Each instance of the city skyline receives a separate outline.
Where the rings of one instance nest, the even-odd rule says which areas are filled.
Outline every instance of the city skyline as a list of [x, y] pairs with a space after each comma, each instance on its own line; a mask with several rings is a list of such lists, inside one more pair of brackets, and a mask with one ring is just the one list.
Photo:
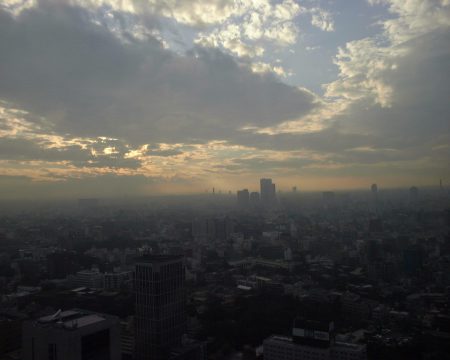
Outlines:
[[0, 199], [18, 199], [160, 195], [201, 193], [214, 187], [225, 191], [248, 188], [259, 178], [274, 177], [278, 189], [289, 189], [297, 185], [301, 191], [365, 189], [375, 182], [384, 188], [437, 186], [441, 178], [445, 186], [450, 180], [449, 154], [450, 132], [448, 119], [450, 84], [450, 2], [443, 0], [355, 0], [340, 2], [321, 0], [194, 0], [190, 1], [134, 0], [2, 0], [0, 6]]

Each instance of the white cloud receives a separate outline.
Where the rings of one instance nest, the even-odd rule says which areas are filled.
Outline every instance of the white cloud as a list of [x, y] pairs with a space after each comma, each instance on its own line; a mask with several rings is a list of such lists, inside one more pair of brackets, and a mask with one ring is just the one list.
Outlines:
[[369, 3], [386, 5], [388, 9], [395, 17], [392, 19], [388, 19], [381, 22], [387, 36], [392, 44], [399, 44], [419, 36], [422, 34], [428, 33], [438, 29], [445, 28], [450, 26], [450, 2], [447, 0], [410, 0], [406, 1], [402, 0], [369, 0]]
[[260, 62], [252, 62], [251, 67], [252, 71], [258, 73], [273, 73], [281, 77], [285, 78], [289, 76], [292, 76], [292, 72], [286, 72], [286, 71], [283, 67], [276, 65], [272, 65], [268, 63]]
[[34, 7], [38, 4], [36, 0], [3, 0], [0, 4], [0, 9], [2, 8], [11, 13], [15, 15], [19, 14], [23, 11], [30, 8]]
[[317, 27], [322, 30], [328, 32], [334, 31], [334, 21], [331, 13], [321, 8], [317, 7], [308, 10], [311, 14], [311, 24], [316, 27]]
[[340, 48], [334, 62], [339, 68], [339, 79], [326, 86], [325, 96], [330, 97], [340, 97], [350, 101], [354, 101], [369, 98], [384, 107], [390, 106], [392, 99], [392, 88], [389, 83], [385, 73], [395, 71], [395, 64], [396, 58], [404, 54], [403, 50], [399, 49], [379, 47], [374, 39], [367, 38], [360, 40], [350, 42], [346, 44], [345, 48]]
[[198, 44], [205, 47], [223, 47], [239, 57], [258, 57], [262, 56], [264, 52], [264, 48], [255, 44], [250, 44], [242, 42], [241, 30], [240, 26], [234, 24], [230, 24], [220, 31], [218, 30], [208, 34], [200, 34], [198, 38], [194, 41]]
[[415, 39], [440, 29], [448, 29], [450, 25], [450, 5], [444, 1], [428, 0], [413, 0], [409, 1], [395, 0], [370, 0], [371, 4], [385, 4], [395, 18], [379, 21], [384, 31], [381, 36], [348, 42], [344, 47], [340, 48], [334, 62], [339, 67], [339, 79], [326, 86], [326, 97], [340, 97], [350, 102], [367, 99], [384, 107], [390, 107], [395, 99], [396, 94], [391, 83], [399, 69], [397, 63], [407, 56], [413, 48]]
[[[240, 56], [250, 56], [257, 57], [263, 54], [265, 46], [270, 45], [278, 47], [284, 47], [295, 43], [299, 32], [298, 26], [294, 22], [295, 18], [300, 14], [301, 8], [298, 4], [291, 0], [285, 0], [279, 3], [272, 4], [270, 0], [257, 0], [246, 2], [240, 2], [236, 1], [234, 10], [224, 23], [206, 31], [199, 33], [196, 42], [202, 44], [226, 49]], [[235, 51], [242, 48], [247, 49], [258, 49], [258, 51]]]

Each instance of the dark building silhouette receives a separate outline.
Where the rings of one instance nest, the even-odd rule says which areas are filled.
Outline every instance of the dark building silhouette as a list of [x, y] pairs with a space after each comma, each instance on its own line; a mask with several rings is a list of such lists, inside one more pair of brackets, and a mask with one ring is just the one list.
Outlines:
[[121, 359], [120, 342], [120, 332], [119, 319], [115, 316], [91, 312], [77, 309], [66, 311], [59, 311], [53, 315], [42, 317], [36, 320], [26, 321], [23, 326], [23, 335], [22, 360], [39, 360], [43, 359], [56, 360], [60, 359], [69, 360], [117, 360]]
[[373, 195], [377, 195], [378, 191], [378, 188], [377, 183], [376, 185], [375, 183], [371, 185], [371, 191]]
[[68, 275], [73, 274], [79, 270], [80, 270], [80, 266], [78, 265], [77, 256], [75, 252], [65, 251], [60, 251], [47, 255], [47, 271], [49, 278], [53, 279], [57, 279], [66, 278]]
[[192, 234], [194, 238], [198, 240], [209, 241], [217, 239], [222, 239], [220, 240], [228, 239], [234, 230], [234, 224], [232, 220], [228, 217], [222, 217], [218, 218], [203, 218], [195, 219], [192, 223]]
[[149, 360], [168, 359], [171, 351], [176, 348], [182, 346], [182, 338], [186, 328], [185, 297], [184, 283], [185, 279], [185, 271], [182, 256], [174, 255], [147, 255], [137, 260], [135, 271], [135, 280], [136, 310], [135, 314], [136, 336], [136, 360]]
[[206, 342], [191, 341], [190, 343], [183, 345], [183, 347], [172, 350], [169, 360], [207, 360]]
[[273, 206], [276, 201], [276, 190], [275, 185], [276, 184], [272, 183], [272, 179], [268, 179], [264, 178], [260, 180], [260, 197], [262, 205], [268, 207]]
[[21, 344], [22, 328], [22, 319], [18, 317], [14, 316], [8, 316], [0, 316], [0, 358], [7, 353], [11, 351], [19, 349]]
[[264, 359], [269, 360], [294, 360], [298, 359], [307, 360], [367, 360], [366, 349], [365, 345], [361, 345], [339, 342], [335, 342], [334, 323], [329, 321], [315, 321], [303, 319], [296, 319], [292, 331], [292, 337], [273, 335], [263, 341], [264, 354]]
[[250, 195], [250, 203], [253, 205], [258, 205], [260, 202], [260, 194], [257, 192], [251, 192]]
[[249, 204], [249, 193], [248, 189], [245, 189], [237, 191], [237, 202], [240, 207], [247, 207]]
[[372, 197], [372, 201], [377, 202], [378, 198], [378, 188], [377, 183], [376, 185], [375, 183], [371, 185], [371, 191]]

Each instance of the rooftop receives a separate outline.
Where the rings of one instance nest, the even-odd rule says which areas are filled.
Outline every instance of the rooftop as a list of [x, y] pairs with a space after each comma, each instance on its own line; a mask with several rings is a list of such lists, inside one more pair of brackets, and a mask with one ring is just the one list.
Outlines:
[[50, 327], [56, 327], [67, 330], [72, 330], [107, 320], [107, 318], [101, 314], [94, 313], [76, 309], [72, 309], [74, 310], [59, 311], [52, 315], [42, 317], [37, 320], [37, 324], [41, 326]]

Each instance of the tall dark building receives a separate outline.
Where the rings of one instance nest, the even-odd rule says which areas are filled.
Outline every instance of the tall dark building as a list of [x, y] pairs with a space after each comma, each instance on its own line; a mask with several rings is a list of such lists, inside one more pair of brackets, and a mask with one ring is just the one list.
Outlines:
[[136, 360], [149, 360], [168, 359], [171, 350], [182, 345], [182, 337], [185, 332], [186, 324], [184, 278], [185, 280], [185, 270], [182, 256], [174, 255], [147, 255], [137, 260], [135, 271], [135, 284], [136, 306], [135, 320], [136, 328]]
[[377, 195], [378, 191], [378, 188], [377, 183], [376, 185], [375, 183], [371, 185], [371, 191], [373, 195]]
[[260, 196], [258, 192], [251, 192], [250, 195], [249, 199], [251, 204], [254, 206], [257, 205], [259, 205], [260, 201]]
[[261, 202], [263, 206], [269, 206], [273, 205], [276, 201], [276, 192], [275, 185], [276, 184], [272, 183], [272, 179], [268, 179], [262, 178], [264, 179], [260, 179], [260, 196]]
[[247, 207], [249, 204], [249, 193], [248, 189], [245, 189], [237, 191], [237, 202], [240, 207]]
[[76, 309], [65, 311], [60, 310], [55, 314], [24, 322], [23, 326], [22, 349], [22, 360], [38, 360], [42, 359], [57, 360], [119, 360], [121, 356], [120, 332], [119, 319], [115, 316]]
[[372, 200], [375, 201], [379, 200], [378, 199], [378, 188], [377, 183], [376, 185], [375, 183], [371, 185]]

